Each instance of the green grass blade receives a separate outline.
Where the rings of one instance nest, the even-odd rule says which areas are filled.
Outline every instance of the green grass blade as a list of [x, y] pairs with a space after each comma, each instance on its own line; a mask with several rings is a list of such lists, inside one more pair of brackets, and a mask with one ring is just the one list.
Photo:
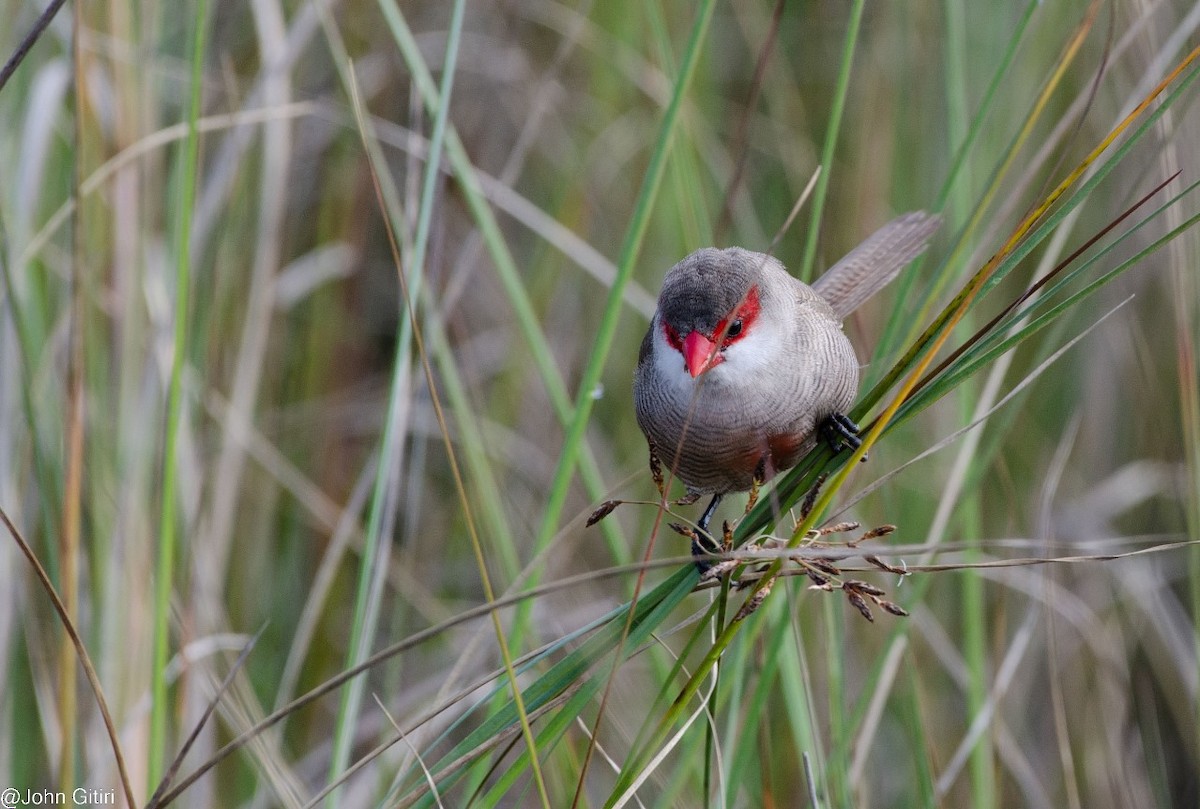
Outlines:
[[812, 281], [813, 271], [825, 202], [832, 170], [832, 164], [837, 145], [851, 77], [855, 50], [857, 46], [866, 0], [855, 0], [851, 5], [838, 76], [821, 156], [821, 170], [812, 198], [810, 219], [801, 266], [797, 275], [802, 281]]
[[631, 275], [643, 241], [674, 137], [682, 104], [694, 75], [715, 6], [715, 0], [705, 0], [697, 10], [695, 23], [683, 54], [680, 69], [637, 200], [617, 264], [617, 274], [609, 291], [589, 357], [584, 367], [573, 412], [560, 452], [550, 488], [545, 510], [534, 547], [542, 549], [557, 529], [595, 398], [594, 394], [615, 336], [622, 304], [623, 289]]
[[[407, 383], [407, 353], [398, 352], [381, 454], [383, 458], [378, 477], [360, 580], [347, 667], [353, 667], [367, 657], [378, 616], [378, 606], [382, 593], [376, 582], [381, 580], [368, 563], [375, 559], [374, 547], [387, 547], [380, 535], [391, 487], [391, 453], [398, 452], [399, 443], [394, 440], [401, 429], [397, 415], [400, 410], [395, 404]], [[414, 248], [410, 264], [412, 276], [421, 274], [428, 241], [442, 146], [445, 141], [449, 108], [465, 6], [464, 0], [459, 0], [454, 7], [446, 49], [447, 56], [439, 96], [442, 102], [436, 113], [429, 157], [426, 163]], [[365, 681], [358, 677], [344, 691], [331, 764], [331, 778], [345, 768], [354, 734]], [[501, 625], [493, 612], [493, 623], [514, 695], [514, 701], [527, 743], [532, 747], [533, 741]], [[472, 526], [465, 492], [460, 491], [467, 513], [468, 525], [487, 601], [495, 600], [477, 533]], [[548, 807], [550, 801], [535, 757], [533, 768], [542, 804]], [[417, 303], [410, 297], [406, 307], [410, 322]], [[416, 295], [414, 288], [405, 282], [403, 274], [401, 279], [405, 295]], [[335, 789], [328, 798], [329, 805], [338, 805], [338, 793]], [[448, 450], [458, 479], [452, 451], [446, 436]]]
[[[446, 157], [464, 195], [467, 206], [484, 240], [510, 304], [514, 308], [515, 319], [559, 420], [565, 427], [573, 419], [574, 407], [541, 325], [524, 280], [476, 175], [462, 142], [451, 128], [447, 135]], [[381, 7], [390, 30], [412, 74], [418, 90], [430, 110], [437, 108], [437, 91], [411, 30], [393, 0], [382, 0]], [[582, 453], [581, 474], [590, 496], [598, 500], [606, 495], [607, 489], [594, 456], [585, 446]], [[613, 557], [619, 564], [629, 562], [628, 547], [615, 522], [607, 521], [600, 525]], [[518, 639], [524, 622], [519, 615], [514, 624], [514, 637]], [[534, 552], [535, 557], [545, 548], [540, 545]]]
[[147, 791], [153, 793], [161, 778], [167, 749], [167, 720], [171, 710], [166, 684], [171, 614], [170, 602], [175, 572], [175, 558], [178, 541], [178, 438], [183, 406], [182, 375], [188, 360], [188, 338], [191, 276], [190, 250], [192, 218], [199, 158], [199, 135], [195, 125], [200, 113], [203, 85], [203, 68], [208, 21], [207, 0], [198, 0], [196, 18], [198, 22], [193, 31], [187, 137], [179, 156], [177, 171], [178, 193], [175, 226], [175, 263], [176, 267], [173, 347], [167, 403], [162, 478], [158, 555], [155, 576], [154, 627], [151, 678], [151, 706], [147, 769]]
[[[574, 685], [601, 660], [619, 645], [626, 651], [635, 649], [645, 641], [648, 635], [692, 590], [697, 575], [694, 569], [681, 569], [638, 600], [629, 636], [621, 642], [629, 604], [625, 605], [612, 613], [604, 628], [598, 631], [578, 648], [552, 666], [522, 692], [526, 709], [532, 713]], [[516, 706], [510, 701], [476, 728], [429, 769], [439, 778], [439, 788], [444, 792], [460, 776], [458, 772], [450, 773], [442, 780], [445, 767], [514, 725], [517, 720]], [[603, 683], [603, 674], [608, 671], [608, 666], [599, 666], [596, 670], [602, 674], [591, 676], [569, 703], [583, 705], [594, 696]], [[417, 782], [416, 789], [424, 793], [425, 784]], [[479, 703], [484, 704], [491, 699], [490, 695]], [[432, 800], [432, 796], [426, 796], [425, 801]]]

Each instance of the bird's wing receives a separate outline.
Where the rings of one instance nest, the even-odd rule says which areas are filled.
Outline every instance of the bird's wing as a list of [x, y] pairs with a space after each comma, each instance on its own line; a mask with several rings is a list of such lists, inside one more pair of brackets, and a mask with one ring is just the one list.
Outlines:
[[839, 261], [811, 285], [830, 305], [839, 319], [843, 319], [887, 284], [906, 266], [926, 249], [929, 241], [941, 222], [940, 216], [920, 211], [902, 215], [883, 226]]

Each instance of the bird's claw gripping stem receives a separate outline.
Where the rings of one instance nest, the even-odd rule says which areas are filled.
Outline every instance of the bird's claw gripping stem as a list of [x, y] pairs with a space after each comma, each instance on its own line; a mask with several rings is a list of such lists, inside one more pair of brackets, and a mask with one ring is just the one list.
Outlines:
[[[826, 417], [818, 427], [820, 434], [834, 452], [838, 453], [844, 448], [854, 451], [861, 447], [862, 441], [859, 426], [845, 414], [835, 412]], [[866, 460], [865, 454], [862, 460]]]
[[692, 543], [692, 553], [695, 558], [695, 563], [702, 576], [713, 566], [713, 562], [703, 557], [713, 553], [719, 553], [721, 549], [708, 530], [709, 523], [723, 497], [723, 494], [715, 494], [703, 513], [697, 524], [698, 531]]

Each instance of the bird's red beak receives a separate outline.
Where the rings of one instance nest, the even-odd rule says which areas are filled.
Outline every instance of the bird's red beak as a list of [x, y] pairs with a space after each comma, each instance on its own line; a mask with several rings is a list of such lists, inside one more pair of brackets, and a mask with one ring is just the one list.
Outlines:
[[716, 344], [698, 331], [693, 330], [683, 341], [683, 353], [687, 370], [694, 379], [720, 362], [722, 358], [717, 349]]

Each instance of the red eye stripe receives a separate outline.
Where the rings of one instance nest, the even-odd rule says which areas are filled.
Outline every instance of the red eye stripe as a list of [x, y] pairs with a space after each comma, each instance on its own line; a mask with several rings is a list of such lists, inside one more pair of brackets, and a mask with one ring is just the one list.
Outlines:
[[676, 351], [683, 352], [683, 342], [679, 334], [675, 328], [668, 323], [664, 321], [662, 325], [665, 336], [668, 342]]
[[[727, 347], [741, 339], [746, 335], [760, 313], [761, 306], [757, 287], [753, 285], [739, 306], [731, 316], [721, 320], [714, 331], [714, 336], [725, 335], [722, 341], [722, 348]], [[736, 334], [729, 334], [731, 327], [740, 320], [741, 328]]]
[[[756, 320], [760, 312], [761, 305], [757, 286], [753, 286], [732, 315], [719, 321], [712, 333], [713, 340], [723, 335], [721, 347], [725, 348], [741, 339]], [[662, 324], [663, 333], [669, 345], [677, 351], [683, 354], [684, 342], [678, 331], [669, 323], [664, 320]], [[740, 322], [741, 326], [737, 333], [730, 333], [732, 324]]]

